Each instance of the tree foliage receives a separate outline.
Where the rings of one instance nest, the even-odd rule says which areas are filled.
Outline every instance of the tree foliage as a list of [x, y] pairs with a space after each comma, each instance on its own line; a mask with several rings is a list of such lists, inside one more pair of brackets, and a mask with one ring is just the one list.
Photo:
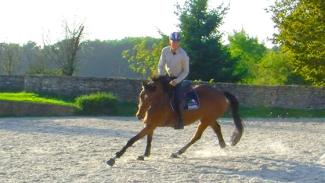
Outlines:
[[241, 82], [246, 83], [251, 83], [255, 78], [255, 69], [257, 65], [261, 60], [266, 53], [267, 49], [264, 45], [264, 44], [259, 43], [257, 38], [249, 37], [249, 35], [243, 30], [242, 30], [238, 32], [234, 31], [233, 35], [229, 35], [228, 37], [229, 43], [228, 48], [231, 55], [234, 59], [238, 59], [237, 65], [235, 67], [235, 71], [239, 76], [240, 74]]
[[253, 81], [251, 82], [252, 84], [263, 85], [281, 85], [288, 84], [290, 78], [292, 74], [292, 69], [288, 62], [290, 60], [290, 56], [287, 55], [277, 50], [268, 50], [266, 54], [261, 59], [259, 63], [255, 64], [255, 77]]
[[98, 40], [90, 41], [90, 40], [83, 42], [81, 48], [79, 58], [80, 56], [80, 63], [79, 61], [80, 66], [76, 75], [82, 76], [101, 77], [118, 77], [139, 78], [139, 74], [135, 73], [129, 67], [128, 60], [122, 57], [122, 51], [132, 49], [135, 44], [140, 38], [125, 38], [121, 40], [104, 40], [106, 41]]
[[[190, 58], [190, 70], [189, 79], [204, 80], [226, 81], [230, 82], [237, 81], [238, 77], [234, 73], [235, 60], [230, 59], [230, 55], [225, 47], [221, 43], [221, 34], [218, 29], [222, 22], [223, 15], [225, 14], [226, 8], [220, 7], [210, 10], [207, 7], [207, 0], [187, 0], [182, 8], [179, 4], [176, 13], [179, 17], [180, 22], [179, 26], [181, 30], [182, 36], [181, 44], [188, 54]], [[125, 51], [123, 55], [129, 62], [132, 70], [145, 76], [151, 75], [155, 73], [162, 48], [168, 44], [168, 37], [160, 32], [162, 38], [154, 40], [151, 38], [146, 38], [136, 43], [133, 49]]]
[[[121, 56], [121, 54], [124, 50], [133, 48], [135, 40], [141, 41], [143, 38], [127, 38], [120, 40], [111, 40], [103, 41], [97, 40], [91, 41], [89, 40], [82, 43], [78, 52], [78, 72], [74, 72], [74, 75], [78, 76], [99, 77], [118, 77], [139, 78], [140, 76], [129, 68], [129, 64], [126, 59]], [[7, 59], [6, 57], [9, 45], [17, 45], [20, 51], [15, 53], [12, 58], [16, 58], [15, 62], [13, 65], [11, 75], [18, 75], [22, 74], [33, 75], [62, 75], [61, 69], [58, 66], [53, 60], [53, 47], [59, 43], [39, 45], [34, 42], [30, 41], [21, 46], [13, 43], [0, 43], [0, 74], [7, 74], [3, 68], [3, 64], [5, 64]]]
[[272, 49], [267, 49], [263, 43], [259, 43], [257, 38], [251, 37], [243, 30], [239, 31], [240, 32], [235, 31], [234, 34], [228, 36], [229, 43], [228, 48], [230, 53], [232, 57], [238, 60], [235, 71], [241, 76], [241, 82], [249, 84], [264, 85], [273, 85], [296, 84], [304, 84], [303, 79], [293, 72], [292, 66], [289, 64], [291, 59], [293, 59], [291, 54], [284, 53], [276, 47]]
[[67, 76], [72, 76], [76, 70], [77, 68], [78, 59], [77, 56], [77, 52], [80, 48], [84, 29], [84, 25], [82, 24], [76, 25], [72, 27], [70, 26], [66, 23], [64, 28], [65, 32], [65, 39], [60, 42], [59, 42], [53, 46], [53, 52], [55, 53], [56, 59], [54, 59], [55, 63], [59, 66], [61, 74]]
[[84, 27], [83, 23], [69, 25], [66, 21], [63, 26], [64, 30], [64, 39], [53, 44], [48, 43], [48, 40], [45, 40], [44, 47], [43, 51], [44, 51], [47, 58], [52, 63], [56, 65], [57, 69], [57, 74], [60, 75], [71, 76], [75, 73], [78, 68], [78, 63], [79, 59], [77, 54], [81, 47], [82, 40], [84, 33]]
[[12, 43], [7, 44], [5, 43], [1, 43], [0, 46], [0, 63], [2, 74], [8, 75], [12, 75], [16, 74], [19, 68], [20, 61], [21, 55], [21, 48], [18, 44]]
[[325, 86], [325, 19], [325, 0], [277, 0], [274, 6], [270, 7], [269, 11], [273, 13], [273, 19], [279, 32], [275, 36], [275, 41], [280, 44], [284, 52], [292, 54], [293, 58], [290, 63], [292, 66], [295, 72], [299, 74], [306, 80], [317, 86]]
[[223, 16], [225, 15], [227, 9], [221, 6], [214, 9], [208, 9], [208, 0], [187, 0], [183, 7], [178, 6], [177, 11], [177, 15], [179, 15], [180, 25], [179, 25], [183, 37], [181, 42], [184, 48], [187, 52], [190, 58], [190, 70], [189, 79], [196, 79], [207, 80], [213, 79], [220, 82], [233, 82], [238, 79], [233, 72], [235, 61], [231, 59], [226, 49], [221, 43], [221, 39], [222, 35], [218, 29], [222, 23]]
[[129, 63], [129, 67], [135, 72], [141, 74], [144, 78], [156, 74], [157, 71], [157, 67], [162, 48], [168, 43], [168, 37], [165, 35], [161, 34], [163, 38], [159, 39], [156, 39], [148, 37], [142, 39], [137, 41], [137, 42], [132, 49], [126, 50], [122, 53], [123, 57], [127, 59]]
[[25, 73], [29, 75], [54, 75], [55, 73], [53, 67], [52, 69], [48, 60], [45, 51], [46, 48], [42, 48], [40, 45], [38, 45], [34, 42], [29, 41], [28, 43], [23, 45], [22, 48], [22, 63], [24, 63]]

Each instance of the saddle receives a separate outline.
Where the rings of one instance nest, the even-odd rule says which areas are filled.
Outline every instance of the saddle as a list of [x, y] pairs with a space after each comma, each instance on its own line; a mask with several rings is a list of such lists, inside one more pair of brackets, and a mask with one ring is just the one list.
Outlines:
[[[183, 94], [183, 98], [181, 99], [182, 101], [184, 111], [185, 110], [193, 110], [198, 109], [200, 105], [199, 103], [199, 99], [196, 92], [193, 88], [192, 86], [192, 82], [188, 80], [184, 80], [181, 85]], [[171, 103], [172, 109], [175, 110], [175, 105], [173, 101], [174, 101], [174, 96], [173, 94], [170, 101]]]

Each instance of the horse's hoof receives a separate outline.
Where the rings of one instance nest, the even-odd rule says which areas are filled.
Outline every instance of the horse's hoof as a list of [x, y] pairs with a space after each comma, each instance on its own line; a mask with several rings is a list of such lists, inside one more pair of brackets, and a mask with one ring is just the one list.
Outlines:
[[221, 143], [219, 143], [219, 145], [221, 148], [225, 148], [226, 146], [225, 142]]
[[173, 158], [179, 158], [177, 153], [172, 153], [170, 157]]
[[144, 160], [144, 156], [138, 156], [137, 160], [145, 161]]
[[107, 161], [107, 163], [109, 166], [113, 166], [115, 163], [115, 159], [111, 158], [111, 159]]
[[231, 139], [231, 146], [235, 146], [239, 141], [240, 140], [242, 135], [242, 131], [238, 132], [239, 131], [235, 131], [232, 136]]

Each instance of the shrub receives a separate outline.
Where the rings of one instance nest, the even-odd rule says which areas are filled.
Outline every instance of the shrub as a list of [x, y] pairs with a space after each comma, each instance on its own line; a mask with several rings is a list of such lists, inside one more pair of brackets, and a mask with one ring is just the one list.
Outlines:
[[75, 99], [77, 105], [79, 109], [78, 113], [80, 114], [87, 115], [109, 115], [116, 114], [117, 106], [117, 98], [110, 93], [99, 92], [87, 95], [83, 95]]

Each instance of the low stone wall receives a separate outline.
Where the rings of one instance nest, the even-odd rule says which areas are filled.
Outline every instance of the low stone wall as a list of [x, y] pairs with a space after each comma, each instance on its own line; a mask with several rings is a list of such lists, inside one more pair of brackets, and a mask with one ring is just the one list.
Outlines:
[[138, 80], [111, 78], [97, 78], [75, 77], [25, 77], [24, 90], [30, 92], [35, 92], [55, 94], [61, 96], [74, 97], [86, 94], [103, 91], [112, 93], [116, 96], [121, 100], [126, 101], [135, 101], [138, 94], [141, 88], [141, 82], [143, 81]]
[[216, 83], [215, 87], [221, 90], [225, 90], [230, 92], [234, 94], [238, 98], [240, 103], [249, 106], [254, 106], [277, 107], [285, 108], [308, 109], [325, 109], [325, 88], [317, 88], [306, 86], [260, 86], [244, 85], [234, 84]]
[[[125, 101], [131, 101], [135, 102], [141, 87], [142, 80], [117, 78], [97, 78], [75, 77], [63, 77], [41, 76], [0, 76], [0, 91], [23, 91], [54, 94], [62, 96], [75, 97], [83, 94], [87, 94], [100, 91], [111, 92], [120, 100]], [[214, 87], [218, 89], [228, 91], [234, 94], [242, 105], [253, 107], [254, 106], [277, 107], [285, 108], [312, 109], [325, 109], [325, 88], [317, 88], [306, 86], [256, 86], [225, 83], [215, 83]]]
[[24, 76], [0, 76], [0, 91], [20, 91], [24, 90], [24, 86], [25, 78]]
[[46, 104], [34, 103], [24, 102], [4, 101], [0, 101], [0, 116], [69, 116], [74, 115], [74, 108], [72, 107], [66, 106], [62, 106]]

